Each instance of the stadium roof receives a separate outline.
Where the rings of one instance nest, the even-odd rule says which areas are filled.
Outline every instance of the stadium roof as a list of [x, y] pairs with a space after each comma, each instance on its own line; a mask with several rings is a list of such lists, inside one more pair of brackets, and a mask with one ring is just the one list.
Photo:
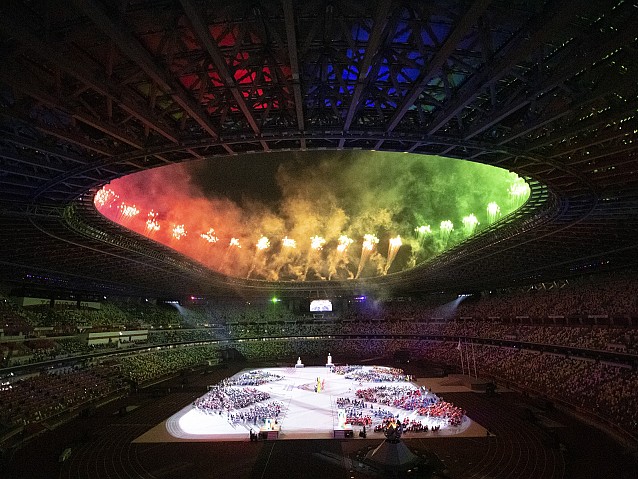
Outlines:
[[[638, 224], [638, 97], [638, 9], [634, 1], [559, 0], [551, 1], [323, 1], [71, 0], [3, 0], [0, 11], [0, 279], [126, 294], [226, 294], [237, 292], [388, 289], [393, 292], [480, 289], [560, 278], [591, 271], [635, 267]], [[348, 283], [274, 283], [228, 278], [212, 272], [170, 250], [106, 221], [93, 208], [92, 193], [114, 178], [153, 167], [197, 159], [274, 150], [374, 149], [461, 158], [509, 169], [528, 179], [533, 192], [526, 206], [494, 228], [405, 273]]]

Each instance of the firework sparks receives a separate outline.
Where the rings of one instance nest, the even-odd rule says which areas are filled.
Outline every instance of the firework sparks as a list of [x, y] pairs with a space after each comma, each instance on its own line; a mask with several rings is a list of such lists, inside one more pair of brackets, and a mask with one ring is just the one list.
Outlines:
[[488, 223], [491, 224], [495, 222], [498, 218], [500, 215], [500, 210], [501, 212], [499, 205], [495, 202], [490, 202], [487, 206]]
[[396, 237], [390, 239], [389, 242], [388, 255], [386, 264], [384, 270], [384, 274], [387, 274], [402, 244], [401, 236], [397, 235]]
[[476, 216], [472, 213], [469, 215], [462, 218], [464, 232], [467, 237], [473, 234], [479, 222]]
[[454, 228], [453, 222], [449, 220], [445, 220], [440, 223], [440, 237], [444, 244], [446, 244]]
[[375, 236], [371, 234], [366, 234], [365, 236], [364, 234], [363, 248], [364, 250], [371, 251], [373, 250], [375, 245], [379, 243], [379, 239]]
[[349, 259], [346, 253], [349, 247], [354, 241], [354, 240], [345, 235], [340, 235], [337, 241], [336, 255], [329, 255], [328, 266], [328, 280], [330, 280], [337, 272], [340, 267], [343, 271], [347, 271], [350, 278], [354, 277], [353, 276], [352, 272], [346, 269], [346, 265], [349, 263]]
[[[211, 207], [198, 212], [200, 203], [189, 203], [188, 173], [175, 175], [170, 172], [151, 177], [151, 182], [121, 179], [93, 190], [95, 209], [106, 217], [146, 236], [158, 240], [218, 271], [243, 278], [254, 260], [255, 268], [250, 277], [265, 280], [297, 281], [323, 279], [341, 280], [393, 273], [411, 268], [443, 251], [463, 238], [471, 238], [486, 225], [495, 223], [511, 212], [513, 203], [524, 203], [530, 186], [514, 173], [504, 171], [497, 176], [455, 176], [454, 184], [436, 199], [428, 194], [425, 182], [393, 183], [392, 196], [379, 193], [366, 197], [366, 204], [346, 198], [350, 193], [347, 188], [325, 192], [336, 197], [325, 203], [321, 201], [313, 208], [314, 197], [305, 197], [302, 190], [312, 191], [310, 182], [288, 181], [280, 212], [266, 205], [247, 208], [213, 198], [198, 197]], [[411, 199], [404, 215], [394, 215], [392, 209], [381, 203], [390, 198], [394, 201]], [[311, 175], [297, 176], [296, 170], [286, 170], [290, 179], [315, 178]], [[484, 180], [488, 189], [479, 195], [472, 189]], [[384, 165], [377, 171], [390, 176], [392, 171]], [[363, 233], [375, 233], [381, 240], [374, 242], [372, 234], [363, 238]], [[363, 177], [361, 191], [370, 191]], [[395, 239], [400, 233], [403, 245], [396, 245]], [[402, 193], [402, 187], [409, 188], [414, 183], [416, 188]], [[157, 215], [150, 206], [161, 208], [161, 213]], [[262, 233], [269, 237], [256, 244]], [[437, 204], [442, 197], [450, 204]], [[462, 193], [458, 199], [453, 196], [456, 191]], [[329, 170], [333, 176], [340, 170]], [[231, 239], [232, 232], [239, 236]]]
[[148, 213], [146, 223], [146, 229], [149, 233], [153, 233], [160, 230], [160, 225], [157, 218], [159, 214], [155, 212], [152, 210]]
[[529, 185], [521, 178], [517, 178], [513, 184], [512, 183], [508, 189], [508, 192], [510, 196], [510, 200], [514, 207], [518, 208], [526, 201], [529, 196], [531, 191]]
[[316, 235], [311, 237], [310, 238], [311, 242], [310, 247], [306, 259], [306, 263], [304, 267], [302, 277], [305, 282], [309, 273], [311, 266], [317, 274], [318, 270], [319, 253], [323, 248], [323, 247], [326, 242], [325, 238]]
[[256, 244], [256, 247], [258, 251], [262, 251], [270, 247], [270, 242], [268, 238], [262, 235]]
[[365, 234], [362, 246], [362, 251], [357, 273], [355, 276], [355, 279], [359, 277], [363, 269], [371, 254], [375, 247], [375, 245], [379, 243], [379, 239], [372, 234]]
[[219, 261], [219, 268], [218, 268], [220, 272], [225, 272], [230, 251], [235, 248], [237, 249], [241, 249], [240, 239], [233, 237], [232, 236], [223, 255]]
[[256, 249], [251, 266], [246, 277], [249, 278], [257, 265], [257, 260], [260, 253], [264, 251], [270, 247], [270, 241], [266, 236], [261, 236], [255, 245]]
[[141, 211], [134, 205], [126, 205], [125, 203], [121, 203], [119, 207], [120, 213], [122, 218], [127, 219], [133, 218], [133, 217], [138, 215]]
[[94, 203], [96, 207], [101, 208], [105, 207], [107, 204], [110, 208], [112, 206], [110, 205], [120, 197], [111, 189], [103, 187], [96, 194], [94, 198]]
[[346, 252], [348, 248], [354, 241], [354, 240], [345, 235], [341, 235], [338, 239], [337, 251], [342, 254]]
[[177, 225], [173, 228], [172, 233], [172, 237], [177, 240], [179, 240], [183, 237], [187, 235], [184, 224], [180, 224], [182, 225]]
[[199, 236], [208, 242], [211, 243], [216, 243], [219, 239], [215, 234], [214, 228], [210, 228], [206, 233], [203, 233]]
[[286, 235], [282, 240], [282, 247], [286, 248], [295, 249], [297, 245], [296, 240], [289, 238]]
[[424, 224], [413, 229], [416, 233], [417, 238], [419, 241], [421, 245], [423, 245], [425, 241], [426, 237], [427, 237], [432, 234], [432, 230], [430, 225], [428, 224]]
[[510, 187], [508, 191], [511, 196], [517, 197], [521, 197], [526, 196], [529, 192], [529, 186], [525, 184], [520, 183], [516, 183], [511, 186]]
[[326, 242], [326, 240], [322, 237], [318, 236], [314, 236], [310, 238], [311, 240], [311, 249], [318, 251], [323, 249], [323, 247]]

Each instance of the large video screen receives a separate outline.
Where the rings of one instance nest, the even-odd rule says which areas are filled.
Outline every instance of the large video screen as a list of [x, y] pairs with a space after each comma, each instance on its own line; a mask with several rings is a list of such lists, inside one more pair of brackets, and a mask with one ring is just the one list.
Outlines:
[[332, 304], [330, 300], [323, 299], [321, 300], [312, 300], [310, 303], [310, 312], [332, 312]]

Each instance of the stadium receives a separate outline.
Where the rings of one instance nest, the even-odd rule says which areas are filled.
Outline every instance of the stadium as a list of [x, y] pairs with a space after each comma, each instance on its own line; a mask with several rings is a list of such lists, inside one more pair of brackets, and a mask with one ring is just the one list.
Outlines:
[[[0, 6], [0, 348], [0, 448], [6, 477], [549, 477], [635, 477], [638, 436], [637, 261], [637, 4], [632, 1], [354, 1], [50, 0], [5, 0]], [[378, 376], [411, 383], [408, 390], [387, 385], [414, 428], [399, 441], [423, 460], [417, 468], [390, 467], [365, 459], [384, 439], [359, 404], [387, 405], [374, 383]], [[368, 437], [308, 432], [306, 410], [263, 403], [269, 414], [235, 410], [228, 402], [257, 408], [266, 391], [280, 400], [298, 404], [313, 396], [339, 409], [354, 433], [364, 424], [371, 425]], [[239, 436], [215, 440], [155, 440], [151, 434], [182, 412], [205, 414], [214, 430], [255, 420]], [[259, 429], [272, 411], [282, 414], [278, 440]], [[254, 385], [249, 397], [224, 388]], [[265, 386], [275, 375], [286, 387]], [[355, 383], [341, 384], [341, 372]]]

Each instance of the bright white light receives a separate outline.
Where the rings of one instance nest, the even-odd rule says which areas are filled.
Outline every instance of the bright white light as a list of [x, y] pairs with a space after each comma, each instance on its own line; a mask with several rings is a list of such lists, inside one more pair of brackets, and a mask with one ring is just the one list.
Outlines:
[[[325, 438], [333, 436], [333, 427], [337, 422], [337, 407], [334, 401], [335, 397], [353, 397], [359, 383], [328, 371], [325, 367], [306, 367], [292, 370], [286, 367], [262, 369], [264, 371], [284, 376], [282, 380], [255, 387], [270, 394], [270, 401], [276, 401], [287, 405], [287, 409], [279, 420], [281, 427], [281, 437], [305, 439], [314, 438]], [[231, 425], [226, 414], [205, 414], [190, 404], [157, 427], [157, 431], [164, 435], [167, 430], [172, 437], [181, 439], [226, 441], [230, 440], [247, 441], [248, 431], [244, 426]], [[473, 422], [466, 417], [460, 427], [450, 427], [437, 418], [419, 417], [422, 423], [430, 428], [436, 425], [442, 425], [437, 435], [455, 435], [465, 432]], [[384, 408], [399, 414], [402, 420], [416, 418], [416, 412], [384, 406]], [[324, 381], [325, 389], [319, 393], [314, 392], [313, 388], [319, 376]], [[397, 383], [372, 382], [368, 383], [364, 381], [362, 386], [366, 388], [384, 385], [397, 386]], [[372, 426], [368, 430], [368, 438], [383, 439], [383, 433], [374, 433]], [[485, 430], [476, 424], [477, 435], [485, 436]], [[148, 434], [148, 442], [157, 441], [151, 429]], [[411, 387], [416, 390], [417, 386], [411, 383], [401, 382], [401, 386]], [[145, 434], [135, 442], [146, 442]], [[246, 425], [257, 432], [257, 427], [251, 424]], [[338, 364], [339, 357], [335, 357], [334, 361]], [[366, 370], [374, 366], [364, 366]], [[360, 428], [353, 426], [355, 431]], [[291, 359], [293, 364], [296, 357]]]

